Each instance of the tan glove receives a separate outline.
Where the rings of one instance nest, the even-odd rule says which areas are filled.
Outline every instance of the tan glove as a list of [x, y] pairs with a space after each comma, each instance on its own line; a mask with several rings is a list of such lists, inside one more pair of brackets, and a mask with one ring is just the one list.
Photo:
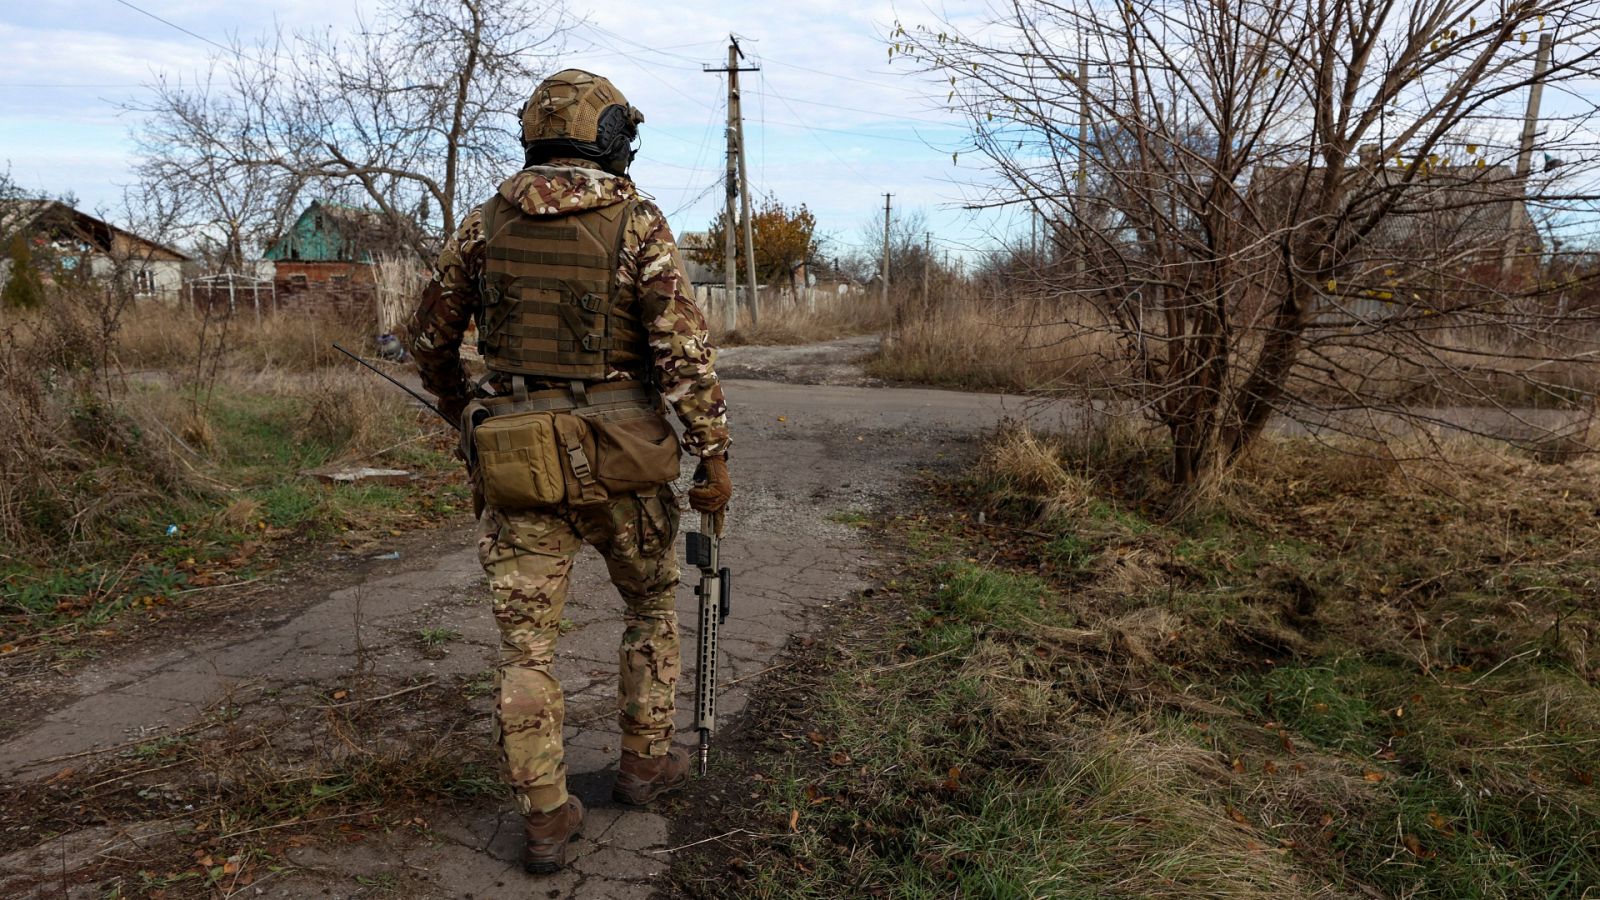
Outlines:
[[733, 489], [727, 466], [726, 455], [703, 458], [694, 473], [694, 485], [688, 493], [689, 502], [692, 509], [705, 513], [719, 513], [726, 507], [732, 495]]

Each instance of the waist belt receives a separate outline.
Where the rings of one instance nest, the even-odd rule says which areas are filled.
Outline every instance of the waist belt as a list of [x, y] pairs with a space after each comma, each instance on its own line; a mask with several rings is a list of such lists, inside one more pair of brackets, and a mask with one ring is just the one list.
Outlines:
[[624, 409], [649, 408], [655, 406], [655, 393], [639, 381], [617, 381], [586, 385], [575, 382], [572, 387], [562, 387], [532, 392], [520, 391], [513, 395], [484, 399], [481, 403], [491, 416], [515, 413], [580, 410], [585, 414], [609, 412]]

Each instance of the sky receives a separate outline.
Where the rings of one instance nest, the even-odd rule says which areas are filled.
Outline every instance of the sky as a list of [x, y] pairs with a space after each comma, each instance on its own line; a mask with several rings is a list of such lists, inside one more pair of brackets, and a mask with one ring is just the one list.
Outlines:
[[[961, 210], [962, 184], [979, 176], [951, 160], [965, 133], [959, 119], [941, 108], [939, 87], [889, 62], [886, 36], [898, 17], [895, 5], [881, 0], [806, 0], [754, 10], [751, 4], [712, 0], [689, 4], [572, 0], [573, 15], [584, 22], [571, 32], [557, 67], [577, 66], [609, 76], [647, 118], [633, 176], [667, 213], [675, 232], [704, 229], [720, 208], [726, 85], [720, 75], [703, 73], [702, 64], [725, 65], [729, 32], [738, 33], [749, 64], [762, 70], [741, 75], [750, 181], [755, 194], [810, 207], [827, 239], [824, 253], [846, 254], [882, 219], [885, 192], [892, 193], [894, 208], [926, 213], [937, 244], [963, 255], [985, 245], [1001, 220]], [[247, 42], [279, 25], [288, 30], [351, 27], [376, 5], [368, 0], [272, 0], [250, 4], [176, 0], [46, 0], [0, 7], [0, 161], [22, 187], [45, 195], [75, 195], [84, 209], [114, 209], [132, 178], [134, 115], [120, 110], [158, 76], [197, 72], [231, 36]], [[932, 11], [899, 8], [907, 25], [935, 22]]]
[[[961, 120], [943, 107], [946, 88], [889, 59], [887, 36], [898, 20], [908, 28], [950, 21], [966, 29], [992, 15], [983, 0], [880, 0], [801, 0], [760, 5], [721, 0], [668, 4], [620, 0], [568, 0], [574, 24], [555, 67], [586, 68], [607, 75], [647, 117], [633, 176], [667, 213], [675, 233], [704, 229], [720, 209], [725, 86], [721, 75], [702, 72], [702, 64], [725, 65], [728, 33], [737, 33], [755, 73], [742, 75], [748, 164], [754, 193], [811, 209], [825, 238], [824, 255], [844, 255], [870, 241], [882, 221], [884, 193], [892, 193], [895, 211], [924, 213], [936, 245], [969, 260], [1003, 234], [1026, 234], [1025, 215], [963, 210], [963, 198], [986, 179], [975, 154], [951, 158], [968, 133]], [[135, 164], [130, 133], [139, 123], [121, 108], [139, 100], [154, 79], [197, 73], [233, 37], [247, 43], [275, 29], [348, 31], [376, 9], [375, 0], [264, 0], [248, 3], [195, 0], [36, 0], [0, 4], [0, 162], [23, 187], [41, 194], [76, 196], [87, 211], [115, 210]], [[1595, 102], [1547, 91], [1547, 107]]]

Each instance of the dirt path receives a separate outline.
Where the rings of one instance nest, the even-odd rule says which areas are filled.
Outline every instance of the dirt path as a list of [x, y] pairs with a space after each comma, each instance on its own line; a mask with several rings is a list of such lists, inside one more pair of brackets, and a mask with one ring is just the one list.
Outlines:
[[[494, 659], [495, 639], [473, 546], [473, 523], [397, 541], [398, 559], [329, 560], [327, 571], [264, 585], [253, 611], [235, 611], [211, 630], [157, 646], [133, 647], [37, 690], [54, 696], [53, 711], [27, 723], [0, 747], [0, 776], [20, 786], [46, 783], [69, 768], [116, 757], [228, 715], [231, 728], [248, 721], [286, 747], [337, 703], [370, 703], [392, 732], [419, 727], [421, 701], [443, 683], [480, 687], [453, 724], [486, 743], [491, 700], [481, 681]], [[745, 706], [747, 681], [768, 668], [790, 637], [811, 630], [832, 602], [861, 587], [870, 561], [849, 520], [849, 512], [893, 503], [916, 470], [957, 460], [965, 437], [1023, 409], [1017, 398], [936, 391], [780, 383], [730, 378], [727, 386], [736, 438], [732, 464], [738, 492], [723, 556], [735, 569], [736, 606], [722, 636], [726, 685], [719, 713], [731, 719]], [[654, 813], [620, 810], [608, 798], [618, 739], [613, 712], [621, 609], [597, 556], [585, 550], [574, 573], [557, 667], [568, 697], [567, 757], [574, 790], [591, 809], [569, 873], [532, 883], [521, 873], [518, 818], [507, 804], [487, 797], [436, 811], [422, 828], [389, 832], [340, 846], [314, 843], [287, 851], [296, 868], [257, 882], [251, 895], [283, 897], [389, 895], [424, 897], [562, 896], [603, 898], [646, 897], [670, 859], [667, 818]], [[100, 896], [72, 877], [131, 842], [186, 825], [179, 815], [106, 825], [58, 836], [0, 858], [0, 895], [13, 896], [47, 872], [53, 884], [27, 888], [35, 896]], [[864, 347], [857, 339], [821, 348], [747, 348], [734, 357], [768, 377], [808, 378], [821, 367], [836, 381], [861, 380], [850, 362]], [[687, 727], [692, 676], [680, 681], [680, 726]], [[687, 573], [679, 609], [694, 609]], [[687, 615], [685, 648], [693, 646]]]

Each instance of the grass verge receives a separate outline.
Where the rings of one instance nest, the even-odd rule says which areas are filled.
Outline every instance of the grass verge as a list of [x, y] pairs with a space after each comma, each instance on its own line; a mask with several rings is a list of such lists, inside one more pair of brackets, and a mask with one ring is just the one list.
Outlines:
[[[68, 296], [59, 307], [13, 321], [0, 321], [0, 398], [11, 411], [11, 428], [0, 434], [0, 670], [15, 674], [11, 663], [29, 656], [29, 665], [81, 652], [71, 645], [132, 608], [162, 615], [206, 592], [253, 579], [294, 548], [333, 542], [359, 550], [391, 532], [433, 523], [468, 506], [466, 489], [455, 481], [447, 431], [428, 420], [405, 397], [326, 349], [327, 323], [278, 321], [232, 325], [233, 344], [214, 343], [186, 365], [180, 359], [198, 339], [180, 311], [155, 310], [109, 337], [91, 334]], [[404, 469], [419, 476], [405, 485], [324, 484], [303, 473], [335, 461]], [[103, 362], [108, 356], [166, 365], [166, 369], [129, 373]], [[162, 339], [181, 348], [164, 356]], [[114, 342], [93, 353], [96, 340]]]
[[1594, 787], [1600, 719], [1597, 623], [1590, 580], [1600, 555], [1599, 494], [1592, 463], [1555, 467], [1480, 448], [1456, 448], [1449, 464], [1360, 459], [1305, 443], [1275, 442], [1258, 453], [1219, 508], [1175, 520], [1160, 507], [1153, 449], [1121, 443], [1091, 449], [1010, 431], [986, 449], [980, 476], [934, 487], [933, 512], [886, 521], [888, 540], [905, 558], [903, 569], [801, 657], [746, 724], [751, 751], [728, 794], [748, 797], [744, 831], [678, 863], [678, 883], [695, 896], [1062, 897], [1584, 897], [1600, 883], [1600, 792]]

